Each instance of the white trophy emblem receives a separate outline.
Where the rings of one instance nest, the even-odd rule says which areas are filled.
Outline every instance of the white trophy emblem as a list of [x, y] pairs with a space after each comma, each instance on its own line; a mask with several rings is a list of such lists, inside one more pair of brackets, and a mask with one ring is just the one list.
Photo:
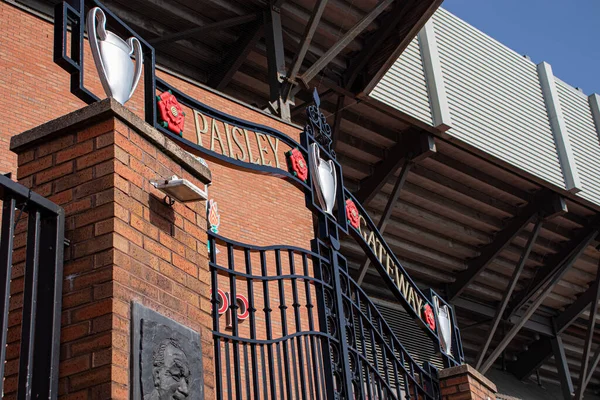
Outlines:
[[311, 159], [310, 165], [311, 173], [317, 184], [316, 189], [319, 202], [323, 210], [327, 213], [333, 216], [332, 212], [335, 204], [337, 185], [337, 178], [334, 161], [330, 160], [327, 162], [320, 158], [319, 145], [313, 142], [310, 146], [309, 155]]
[[[137, 86], [142, 72], [143, 56], [140, 42], [137, 38], [132, 37], [125, 41], [113, 33], [105, 29], [106, 17], [103, 11], [98, 7], [94, 7], [88, 13], [86, 23], [92, 55], [104, 90], [108, 97], [112, 97], [120, 103], [125, 104], [132, 96]], [[130, 58], [133, 53], [135, 57], [135, 73], [134, 64]]]
[[440, 307], [440, 302], [438, 297], [434, 296], [434, 305], [436, 310], [438, 331], [440, 337], [440, 341], [442, 349], [445, 353], [451, 355], [452, 335], [452, 322], [450, 310], [447, 304]]

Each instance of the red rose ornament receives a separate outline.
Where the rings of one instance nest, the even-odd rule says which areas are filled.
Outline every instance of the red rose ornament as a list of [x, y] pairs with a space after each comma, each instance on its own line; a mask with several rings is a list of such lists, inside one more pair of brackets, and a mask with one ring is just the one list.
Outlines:
[[357, 208], [355, 204], [351, 199], [347, 199], [346, 202], [346, 216], [348, 220], [348, 221], [353, 228], [358, 229], [360, 224], [360, 216]]
[[301, 152], [296, 147], [290, 151], [286, 152], [287, 159], [288, 163], [288, 170], [297, 177], [306, 183], [308, 176], [308, 167], [306, 162]]
[[181, 136], [183, 135], [185, 113], [183, 111], [181, 106], [174, 95], [169, 90], [157, 96], [157, 104], [159, 111], [160, 122], [163, 127]]
[[435, 331], [436, 325], [435, 317], [432, 309], [430, 305], [426, 304], [423, 309], [423, 312], [426, 323], [427, 323], [431, 330]]

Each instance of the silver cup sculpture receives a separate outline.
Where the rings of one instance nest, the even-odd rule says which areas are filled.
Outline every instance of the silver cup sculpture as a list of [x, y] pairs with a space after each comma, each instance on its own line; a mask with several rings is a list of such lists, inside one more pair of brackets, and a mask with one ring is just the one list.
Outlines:
[[433, 300], [436, 310], [438, 331], [440, 336], [440, 341], [443, 351], [447, 354], [451, 355], [452, 333], [452, 321], [449, 307], [446, 305], [441, 306], [440, 301], [438, 297], [434, 296]]
[[[137, 38], [131, 37], [126, 41], [106, 29], [106, 16], [100, 7], [94, 7], [88, 12], [86, 23], [92, 55], [104, 90], [107, 96], [113, 98], [122, 104], [126, 103], [132, 96], [138, 84], [142, 72], [143, 58], [141, 44]], [[135, 58], [135, 69], [131, 57], [132, 53]]]
[[317, 183], [316, 188], [317, 196], [322, 209], [327, 213], [333, 216], [332, 212], [336, 201], [337, 181], [337, 177], [335, 165], [331, 159], [327, 162], [320, 157], [319, 146], [314, 142], [310, 147], [309, 155], [311, 159], [310, 165], [311, 173]]

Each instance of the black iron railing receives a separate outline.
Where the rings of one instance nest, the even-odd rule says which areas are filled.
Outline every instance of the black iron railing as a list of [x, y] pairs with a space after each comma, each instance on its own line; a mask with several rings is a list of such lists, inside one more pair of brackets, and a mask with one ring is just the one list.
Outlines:
[[[333, 282], [332, 266], [326, 258], [314, 252], [288, 246], [257, 247], [234, 242], [209, 231], [210, 263], [213, 309], [213, 331], [217, 399], [330, 399], [343, 383], [334, 371], [342, 369], [349, 372], [353, 394], [344, 398], [373, 400], [392, 399], [439, 399], [439, 386], [435, 370], [419, 366], [404, 348], [370, 299], [348, 274], [343, 265], [338, 266], [339, 284]], [[348, 352], [348, 357], [343, 359], [337, 330], [339, 326], [345, 327]], [[343, 307], [335, 307], [339, 298]], [[240, 297], [240, 301], [231, 300]]]
[[[9, 325], [9, 304], [11, 293], [16, 283], [12, 281], [13, 269], [13, 255], [19, 245], [15, 240], [16, 233], [26, 235], [24, 271], [23, 283], [17, 283], [23, 287], [23, 303], [20, 315], [21, 327], [17, 395], [17, 399], [29, 399], [34, 398], [57, 399], [62, 292], [64, 229], [64, 210], [55, 204], [5, 176], [0, 176], [0, 200], [2, 200], [2, 217], [0, 237], [0, 297], [2, 312], [0, 323], [1, 340], [0, 347], [0, 392], [4, 394], [5, 363], [7, 352], [7, 336]], [[19, 310], [10, 310], [13, 314]]]

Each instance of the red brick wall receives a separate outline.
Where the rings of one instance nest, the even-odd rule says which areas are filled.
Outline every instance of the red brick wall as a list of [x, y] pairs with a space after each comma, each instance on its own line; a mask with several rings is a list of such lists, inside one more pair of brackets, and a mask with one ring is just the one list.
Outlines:
[[[204, 210], [175, 206], [173, 215], [165, 220], [163, 211], [152, 211], [152, 207], [163, 207], [150, 201], [148, 180], [175, 173], [181, 176], [181, 170], [122, 124], [107, 121], [92, 128], [65, 136], [19, 155], [19, 181], [64, 207], [67, 214], [67, 235], [72, 241], [65, 266], [63, 328], [61, 354], [60, 394], [70, 397], [123, 398], [128, 397], [129, 300], [136, 300], [197, 330], [210, 322], [209, 273], [204, 261], [206, 254]], [[16, 157], [8, 149], [9, 137], [86, 106], [69, 92], [69, 74], [52, 61], [53, 26], [6, 3], [0, 2], [0, 100], [0, 112], [7, 117], [0, 128], [0, 172], [16, 172]], [[281, 179], [237, 170], [207, 160], [214, 178], [208, 196], [218, 202], [221, 219], [220, 234], [246, 243], [258, 245], [287, 244], [309, 249], [313, 234], [312, 214], [306, 209], [303, 192]], [[273, 127], [296, 139], [300, 136], [297, 129], [210, 92], [158, 71], [159, 76], [189, 95], [218, 109], [244, 119]], [[207, 398], [211, 398], [214, 378], [211, 336], [203, 333]], [[104, 97], [89, 51], [86, 44], [86, 86], [100, 97]], [[12, 343], [7, 370], [15, 374], [18, 354], [19, 320], [13, 317], [10, 336]], [[143, 116], [142, 99], [142, 82], [126, 107], [139, 116]], [[185, 138], [196, 141], [193, 113], [187, 109]], [[22, 298], [17, 287], [11, 300], [11, 309], [18, 311]], [[279, 313], [273, 312], [275, 335], [282, 328]], [[287, 304], [292, 303], [289, 281], [285, 287]], [[279, 155], [281, 166], [285, 168], [284, 148], [281, 144]], [[16, 266], [15, 277], [18, 283], [23, 269]], [[229, 291], [227, 280], [220, 280], [219, 286]], [[269, 262], [269, 275], [276, 274], [274, 264]], [[259, 335], [264, 337], [264, 324], [259, 324]]]
[[[0, 92], [0, 115], [6, 116], [0, 126], [0, 173], [16, 171], [16, 157], [8, 148], [10, 137], [85, 106], [85, 104], [70, 93], [70, 75], [53, 62], [53, 25], [8, 4], [0, 1]], [[264, 245], [272, 244], [275, 237], [281, 243], [292, 244], [307, 248], [309, 239], [312, 235], [312, 222], [306, 223], [310, 216], [298, 189], [280, 179], [236, 171], [209, 161], [214, 183], [210, 190], [210, 197], [218, 201], [221, 217], [221, 234], [240, 240]], [[189, 95], [213, 107], [238, 117], [275, 128], [297, 140], [299, 133], [297, 129], [220, 96], [158, 71], [157, 75]], [[105, 97], [101, 88], [89, 49], [85, 44], [85, 86], [101, 98]], [[125, 106], [143, 118], [143, 82], [141, 81], [134, 96]], [[186, 125], [183, 136], [196, 142], [196, 134], [192, 112], [187, 112]], [[285, 168], [285, 158], [281, 147], [280, 156], [281, 165]]]
[[495, 400], [497, 391], [495, 384], [490, 381], [473, 368], [466, 364], [461, 366], [450, 368], [440, 371], [440, 381], [442, 400]]
[[[126, 124], [111, 118], [81, 131], [69, 133], [20, 154], [18, 173], [20, 182], [64, 207], [66, 215], [66, 237], [72, 241], [65, 253], [59, 394], [68, 398], [129, 398], [130, 310], [132, 301], [137, 301], [201, 333], [204, 352], [205, 390], [208, 398], [214, 397], [214, 372], [212, 352], [210, 289], [206, 278], [208, 274], [206, 234], [201, 228], [206, 224], [204, 202], [185, 205], [178, 203], [169, 208], [162, 201], [164, 196], [148, 183], [158, 176], [176, 174], [200, 186], [201, 182]], [[20, 326], [16, 316], [11, 332], [11, 349], [18, 345]], [[16, 374], [17, 350], [9, 353], [9, 373]], [[6, 393], [14, 392], [17, 379], [14, 375], [7, 380]], [[20, 304], [18, 288], [13, 297], [15, 316]], [[17, 268], [13, 277], [19, 280], [23, 268]]]

